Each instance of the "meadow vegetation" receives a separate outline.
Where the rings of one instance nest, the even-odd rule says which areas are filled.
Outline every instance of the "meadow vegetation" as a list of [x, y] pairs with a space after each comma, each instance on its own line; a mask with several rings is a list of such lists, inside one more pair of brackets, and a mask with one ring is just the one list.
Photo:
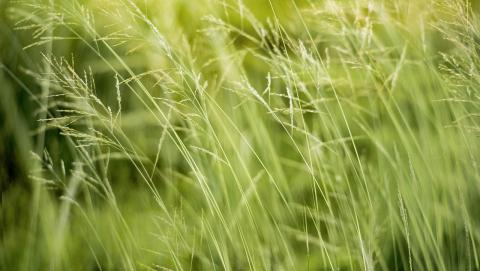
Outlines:
[[0, 270], [480, 270], [480, 140], [480, 3], [461, 0], [119, 0], [0, 0]]

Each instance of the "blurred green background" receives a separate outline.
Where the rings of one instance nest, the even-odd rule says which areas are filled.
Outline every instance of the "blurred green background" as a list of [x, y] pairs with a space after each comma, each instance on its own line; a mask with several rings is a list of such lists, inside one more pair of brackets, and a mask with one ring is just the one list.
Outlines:
[[480, 75], [478, 1], [389, 0], [333, 1], [218, 0], [22, 1], [0, 0], [0, 270], [479, 270], [480, 214], [477, 207], [480, 189], [478, 125]]

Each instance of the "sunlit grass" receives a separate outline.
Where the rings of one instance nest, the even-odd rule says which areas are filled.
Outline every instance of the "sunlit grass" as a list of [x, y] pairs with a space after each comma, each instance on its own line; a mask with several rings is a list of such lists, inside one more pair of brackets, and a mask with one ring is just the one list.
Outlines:
[[[434, 270], [479, 270], [478, 247], [480, 238], [478, 205], [479, 182], [478, 109], [479, 99], [478, 17], [474, 6], [461, 1], [173, 1], [50, 1], [6, 2], [3, 26], [11, 30], [0, 36], [11, 39], [9, 50], [3, 50], [1, 80], [6, 86], [1, 104], [5, 127], [1, 137], [13, 138], [19, 177], [2, 185], [2, 217], [1, 264], [5, 270]], [[14, 89], [32, 100], [21, 102]], [[14, 61], [11, 52], [16, 52], [21, 60]]]

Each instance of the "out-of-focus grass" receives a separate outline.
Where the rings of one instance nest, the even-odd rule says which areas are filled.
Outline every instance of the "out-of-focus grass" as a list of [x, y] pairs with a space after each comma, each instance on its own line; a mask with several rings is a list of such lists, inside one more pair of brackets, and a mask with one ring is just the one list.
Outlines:
[[478, 255], [480, 214], [476, 205], [479, 199], [478, 91], [480, 79], [478, 3], [461, 1], [379, 1], [205, 1], [130, 1], [33, 0], [29, 1], [0, 1], [0, 53], [1, 61], [0, 134], [1, 222], [0, 267], [6, 270], [469, 270], [480, 269]]

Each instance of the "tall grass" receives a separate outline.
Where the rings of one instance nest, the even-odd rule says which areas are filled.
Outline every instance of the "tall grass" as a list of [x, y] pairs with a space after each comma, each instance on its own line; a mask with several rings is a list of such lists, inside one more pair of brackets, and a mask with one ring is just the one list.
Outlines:
[[[383, 1], [215, 1], [132, 1], [33, 0], [24, 2], [4, 2], [7, 46], [24, 60], [13, 62], [4, 49], [1, 80], [9, 84], [2, 96], [4, 128], [20, 158], [14, 169], [29, 176], [14, 179], [7, 173], [2, 188], [0, 265], [7, 270], [479, 270], [478, 246], [480, 241], [478, 121], [479, 103], [479, 20], [475, 4], [459, 0]], [[25, 109], [13, 88], [30, 95], [31, 103]]]

